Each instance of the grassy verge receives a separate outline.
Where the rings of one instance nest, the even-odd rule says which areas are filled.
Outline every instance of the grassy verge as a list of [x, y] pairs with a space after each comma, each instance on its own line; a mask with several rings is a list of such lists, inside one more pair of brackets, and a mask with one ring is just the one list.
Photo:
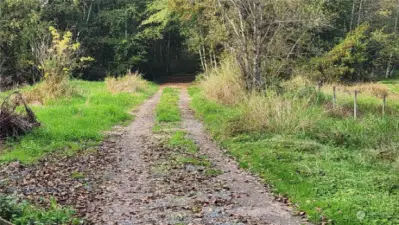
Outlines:
[[151, 95], [155, 93], [158, 88], [154, 85], [149, 85], [147, 89], [133, 93], [123, 93], [113, 94], [107, 90], [104, 82], [71, 81], [71, 85], [75, 87], [79, 93], [72, 97], [49, 101], [45, 106], [33, 106], [33, 109], [42, 125], [41, 127], [26, 135], [16, 140], [10, 140], [5, 143], [5, 150], [0, 155], [0, 162], [6, 162], [18, 160], [24, 163], [32, 163], [39, 159], [50, 152], [57, 151], [71, 153], [88, 146], [97, 144], [104, 136], [103, 131], [109, 130], [113, 126], [130, 120], [133, 117], [129, 114], [129, 110], [140, 104]]
[[[321, 107], [330, 96], [322, 95], [318, 97], [316, 104], [295, 108], [293, 104], [288, 113], [283, 110], [270, 111], [260, 111], [260, 114], [271, 114], [267, 116], [253, 117], [257, 119], [264, 119], [268, 122], [262, 128], [262, 132], [241, 129], [245, 124], [240, 123], [247, 110], [239, 106], [225, 105], [217, 103], [204, 97], [203, 93], [199, 88], [193, 87], [189, 91], [193, 99], [192, 108], [196, 111], [196, 115], [202, 118], [212, 136], [236, 158], [241, 166], [261, 175], [264, 180], [272, 185], [274, 192], [284, 195], [297, 204], [299, 210], [307, 212], [309, 219], [314, 223], [349, 224], [399, 224], [399, 162], [397, 158], [398, 128], [399, 120], [393, 116], [382, 117], [374, 115], [364, 115], [359, 121], [355, 121], [351, 118], [328, 113]], [[261, 104], [256, 100], [255, 106]]]

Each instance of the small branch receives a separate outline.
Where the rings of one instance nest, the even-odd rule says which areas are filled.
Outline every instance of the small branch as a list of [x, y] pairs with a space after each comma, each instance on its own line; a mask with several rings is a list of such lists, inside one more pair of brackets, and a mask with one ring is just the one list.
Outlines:
[[0, 225], [14, 225], [14, 224], [0, 217]]

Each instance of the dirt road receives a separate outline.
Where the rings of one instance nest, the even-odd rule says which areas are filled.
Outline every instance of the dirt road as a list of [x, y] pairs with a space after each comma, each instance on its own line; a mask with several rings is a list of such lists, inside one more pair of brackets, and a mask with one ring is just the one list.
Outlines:
[[135, 121], [126, 129], [117, 146], [121, 151], [117, 152], [118, 164], [107, 176], [106, 187], [102, 197], [97, 201], [92, 203], [95, 213], [91, 213], [89, 217], [91, 221], [97, 224], [213, 224], [278, 224], [287, 225], [305, 223], [298, 217], [293, 216], [290, 208], [274, 200], [274, 198], [256, 177], [238, 168], [237, 164], [230, 158], [214, 143], [208, 138], [201, 123], [195, 119], [189, 107], [190, 98], [184, 86], [181, 87], [180, 106], [182, 114], [182, 123], [180, 129], [188, 133], [198, 146], [200, 154], [208, 158], [216, 169], [223, 172], [219, 175], [210, 177], [201, 174], [203, 168], [198, 168], [194, 166], [176, 167], [169, 167], [163, 170], [155, 169], [169, 160], [168, 155], [175, 154], [174, 150], [164, 148], [159, 142], [163, 137], [155, 138], [151, 128], [154, 126], [155, 115], [154, 111], [160, 96], [160, 92], [142, 106], [138, 112]]
[[[217, 224], [222, 225], [245, 224], [275, 224], [288, 225], [307, 224], [299, 217], [293, 216], [292, 209], [281, 203], [277, 202], [258, 178], [239, 168], [236, 162], [232, 159], [211, 140], [207, 136], [202, 124], [195, 118], [189, 106], [190, 98], [185, 85], [171, 85], [181, 90], [179, 103], [182, 119], [171, 131], [156, 133], [153, 129], [155, 122], [155, 109], [160, 100], [162, 90], [148, 100], [135, 112], [135, 119], [128, 127], [118, 127], [111, 131], [101, 145], [93, 149], [83, 150], [76, 155], [50, 155], [34, 165], [28, 166], [13, 163], [0, 167], [0, 177], [7, 178], [0, 182], [0, 192], [21, 197], [43, 206], [50, 206], [50, 198], [55, 198], [59, 204], [70, 206], [78, 210], [79, 216], [86, 219], [89, 224], [119, 224], [123, 225], [138, 224], [142, 225], [151, 224], [194, 225]], [[178, 148], [172, 148], [164, 144], [171, 133], [181, 131], [199, 147], [195, 153], [183, 152]]]

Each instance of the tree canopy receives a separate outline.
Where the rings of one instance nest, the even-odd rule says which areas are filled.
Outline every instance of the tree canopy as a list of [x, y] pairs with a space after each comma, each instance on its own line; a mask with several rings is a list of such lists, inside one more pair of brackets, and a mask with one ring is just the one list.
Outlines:
[[51, 45], [49, 29], [50, 25], [61, 32], [70, 32], [72, 41], [80, 43], [80, 56], [92, 57], [93, 61], [83, 68], [74, 68], [72, 75], [94, 80], [123, 74], [129, 71], [140, 71], [151, 79], [178, 74], [193, 74], [216, 67], [228, 55], [233, 56], [237, 62], [249, 88], [267, 86], [270, 82], [287, 78], [299, 73], [318, 80], [362, 80], [393, 76], [399, 59], [398, 28], [399, 4], [397, 0], [351, 0], [347, 1], [269, 0], [144, 0], [104, 0], [100, 1], [88, 0], [5, 0], [0, 2], [0, 66], [1, 82], [3, 86], [15, 83], [37, 82], [45, 75], [37, 66], [37, 45], [47, 39], [46, 45]]

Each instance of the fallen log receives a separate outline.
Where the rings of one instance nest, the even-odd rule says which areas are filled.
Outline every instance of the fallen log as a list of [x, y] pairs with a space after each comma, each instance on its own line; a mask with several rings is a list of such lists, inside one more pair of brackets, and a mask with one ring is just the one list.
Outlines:
[[0, 225], [14, 225], [14, 224], [0, 217]]

